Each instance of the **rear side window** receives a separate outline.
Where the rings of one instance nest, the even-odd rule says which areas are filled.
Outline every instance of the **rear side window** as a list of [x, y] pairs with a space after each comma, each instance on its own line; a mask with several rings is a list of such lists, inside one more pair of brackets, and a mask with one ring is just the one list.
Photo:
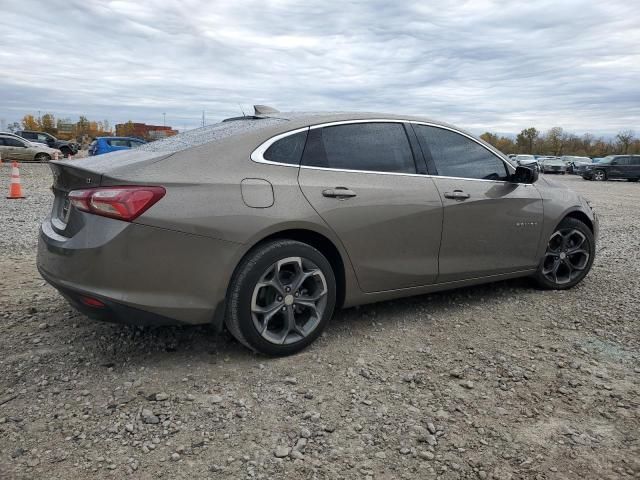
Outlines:
[[31, 139], [36, 139], [37, 137], [37, 135], [33, 133], [29, 132], [22, 132], [21, 136], [24, 138]]
[[509, 176], [504, 162], [494, 154], [476, 142], [462, 135], [452, 131], [440, 128], [422, 125], [413, 125], [422, 148], [425, 152], [429, 152], [439, 175], [453, 177], [474, 179], [497, 180], [505, 180]]
[[269, 161], [286, 164], [299, 165], [300, 163], [306, 140], [308, 131], [306, 129], [305, 131], [290, 135], [280, 139], [273, 143], [265, 152], [263, 156], [264, 159]]
[[640, 165], [640, 156], [632, 156], [634, 157], [630, 157], [630, 164], [633, 165]]
[[399, 123], [357, 123], [326, 127], [322, 129], [310, 151], [310, 155], [305, 155], [304, 164], [313, 166], [340, 169], [382, 172], [407, 173], [416, 173], [415, 165], [411, 148], [403, 125]]
[[128, 140], [120, 139], [110, 139], [112, 140], [107, 140], [107, 142], [110, 146], [121, 147], [130, 147], [130, 144]]

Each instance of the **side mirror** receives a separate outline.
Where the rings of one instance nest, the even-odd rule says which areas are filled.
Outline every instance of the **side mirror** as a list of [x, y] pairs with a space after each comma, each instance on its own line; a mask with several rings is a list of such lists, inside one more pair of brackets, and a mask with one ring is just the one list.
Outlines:
[[535, 183], [539, 179], [539, 174], [535, 164], [531, 164], [530, 166], [520, 166], [516, 167], [516, 170], [512, 177], [512, 181], [516, 183], [531, 184]]
[[618, 162], [616, 160], [612, 160], [611, 165], [618, 165]]

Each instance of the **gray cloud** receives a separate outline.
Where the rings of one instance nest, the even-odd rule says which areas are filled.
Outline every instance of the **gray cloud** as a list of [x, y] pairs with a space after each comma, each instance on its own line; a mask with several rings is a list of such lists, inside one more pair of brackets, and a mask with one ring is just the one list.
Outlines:
[[512, 133], [532, 124], [543, 130], [558, 124], [572, 131], [609, 134], [623, 128], [640, 129], [640, 31], [636, 26], [637, 8], [632, 1], [551, 1], [515, 2], [480, 0], [457, 2], [326, 1], [321, 3], [279, 0], [230, 2], [152, 0], [143, 2], [58, 0], [43, 2], [22, 0], [5, 7], [0, 20], [0, 66], [0, 118], [17, 121], [24, 113], [51, 112], [62, 118], [85, 114], [96, 120], [160, 122], [167, 111], [167, 122], [180, 129], [198, 126], [203, 108], [210, 122], [239, 113], [238, 102], [248, 111], [253, 103], [268, 103], [282, 110], [359, 110], [419, 114], [447, 121], [480, 132], [488, 129]]

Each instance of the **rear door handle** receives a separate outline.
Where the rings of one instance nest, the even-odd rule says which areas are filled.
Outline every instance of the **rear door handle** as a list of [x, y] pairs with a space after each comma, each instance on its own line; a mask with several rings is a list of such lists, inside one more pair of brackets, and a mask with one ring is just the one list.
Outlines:
[[455, 190], [452, 192], [445, 192], [444, 194], [445, 198], [460, 200], [464, 200], [469, 198], [471, 196], [461, 190]]
[[325, 197], [342, 199], [354, 197], [357, 195], [355, 192], [345, 187], [336, 187], [332, 189], [326, 189], [322, 191], [322, 195]]

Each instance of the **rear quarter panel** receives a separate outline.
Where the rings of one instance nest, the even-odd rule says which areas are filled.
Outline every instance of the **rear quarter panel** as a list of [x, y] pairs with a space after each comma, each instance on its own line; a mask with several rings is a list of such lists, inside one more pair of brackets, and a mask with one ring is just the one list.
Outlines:
[[[208, 237], [238, 244], [237, 250], [226, 265], [221, 265], [219, 273], [229, 280], [239, 260], [253, 247], [268, 236], [290, 229], [303, 229], [318, 233], [330, 239], [340, 252], [345, 268], [347, 291], [357, 294], [357, 286], [350, 261], [341, 243], [303, 196], [297, 181], [299, 168], [295, 167], [262, 164], [250, 161], [250, 154], [260, 142], [255, 143], [236, 140], [229, 140], [213, 147], [209, 144], [176, 153], [165, 159], [132, 171], [123, 171], [117, 175], [103, 177], [102, 185], [133, 184], [138, 183], [163, 185], [167, 192], [164, 198], [137, 219], [136, 223]], [[242, 198], [241, 181], [248, 178], [266, 180], [273, 188], [273, 204], [265, 208], [249, 207]]]

